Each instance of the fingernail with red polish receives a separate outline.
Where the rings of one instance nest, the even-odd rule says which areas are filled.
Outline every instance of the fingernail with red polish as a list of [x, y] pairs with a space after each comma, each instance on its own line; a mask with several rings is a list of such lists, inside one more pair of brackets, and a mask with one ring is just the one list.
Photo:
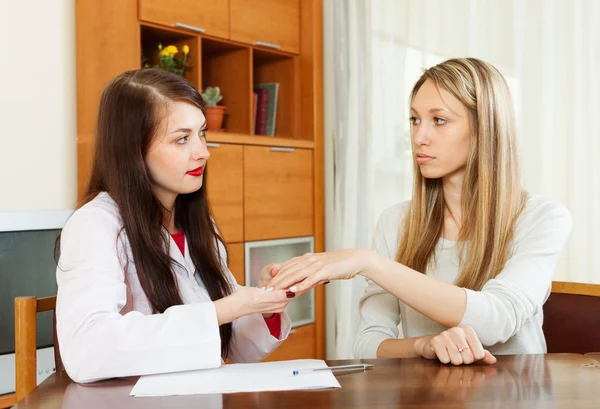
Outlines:
[[290, 291], [286, 292], [287, 299], [288, 298], [293, 298], [295, 297], [295, 293]]

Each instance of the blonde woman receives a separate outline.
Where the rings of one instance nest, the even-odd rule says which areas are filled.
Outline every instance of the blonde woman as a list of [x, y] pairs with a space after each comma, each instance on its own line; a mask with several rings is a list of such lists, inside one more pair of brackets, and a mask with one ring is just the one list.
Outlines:
[[[414, 168], [414, 189], [411, 201], [393, 206], [383, 213], [376, 229], [374, 251], [354, 249], [302, 256], [273, 267], [274, 277], [268, 285], [301, 293], [325, 280], [354, 278], [358, 273], [368, 278], [368, 286], [360, 302], [361, 324], [353, 346], [356, 358], [423, 357], [457, 365], [480, 361], [495, 363], [494, 354], [545, 353], [546, 347], [542, 326], [543, 316], [542, 307], [550, 292], [553, 272], [571, 229], [570, 213], [562, 205], [524, 191], [519, 177], [513, 109], [507, 84], [498, 70], [485, 62], [471, 58], [449, 60], [425, 71], [414, 87], [410, 97]], [[404, 338], [398, 339], [400, 322]]]

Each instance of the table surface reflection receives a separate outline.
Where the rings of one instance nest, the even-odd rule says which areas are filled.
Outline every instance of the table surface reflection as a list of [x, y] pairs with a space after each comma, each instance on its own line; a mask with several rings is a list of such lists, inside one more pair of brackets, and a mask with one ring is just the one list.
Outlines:
[[147, 409], [170, 408], [344, 408], [387, 408], [400, 407], [423, 408], [600, 408], [600, 363], [588, 356], [573, 354], [548, 354], [541, 355], [499, 356], [496, 364], [492, 366], [476, 365], [456, 367], [422, 359], [363, 360], [328, 361], [329, 366], [362, 362], [375, 364], [374, 368], [365, 372], [350, 373], [337, 376], [342, 388], [334, 390], [248, 393], [216, 395], [203, 395], [133, 398], [129, 394], [137, 378], [117, 379], [86, 385], [75, 384], [65, 375], [53, 374], [15, 407], [19, 409], [32, 408], [65, 409], [134, 408]]

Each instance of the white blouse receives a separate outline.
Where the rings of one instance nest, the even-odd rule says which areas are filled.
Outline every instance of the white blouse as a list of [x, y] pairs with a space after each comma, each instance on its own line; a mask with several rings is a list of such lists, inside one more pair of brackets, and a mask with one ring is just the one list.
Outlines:
[[[480, 291], [465, 289], [467, 300], [466, 310], [460, 326], [471, 325], [486, 348], [493, 354], [546, 353], [546, 343], [542, 329], [543, 317], [543, 305], [550, 294], [553, 274], [560, 254], [570, 234], [572, 222], [569, 211], [559, 203], [531, 194], [527, 203], [516, 224], [511, 254], [504, 268], [495, 278], [488, 281]], [[354, 354], [356, 358], [375, 358], [378, 347], [386, 339], [399, 337], [399, 324], [405, 338], [442, 333], [446, 328], [405, 304], [370, 280], [364, 294], [360, 301], [360, 327], [354, 343]], [[376, 231], [374, 250], [384, 256], [394, 260], [399, 246], [399, 228], [408, 209], [409, 201], [387, 209], [380, 218]], [[427, 270], [427, 275], [444, 282], [454, 283], [459, 273], [459, 260], [456, 242], [441, 238], [435, 248], [437, 263]]]

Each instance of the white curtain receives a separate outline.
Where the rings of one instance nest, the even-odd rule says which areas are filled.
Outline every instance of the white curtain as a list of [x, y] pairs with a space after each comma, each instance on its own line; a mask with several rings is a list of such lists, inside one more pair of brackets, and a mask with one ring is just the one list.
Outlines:
[[[555, 275], [555, 280], [600, 283], [600, 128], [594, 119], [600, 109], [600, 0], [487, 0], [324, 0], [326, 184], [326, 250], [354, 247], [370, 247], [375, 223], [383, 210], [394, 203], [409, 199], [412, 186], [412, 170], [408, 121], [408, 98], [410, 90], [423, 69], [452, 57], [477, 57], [496, 65], [509, 81], [517, 113], [523, 181], [529, 191], [559, 200], [569, 208], [573, 217], [574, 229]], [[328, 358], [348, 358], [352, 356], [352, 341], [358, 326], [358, 300], [364, 288], [364, 279], [332, 283], [327, 288]]]

